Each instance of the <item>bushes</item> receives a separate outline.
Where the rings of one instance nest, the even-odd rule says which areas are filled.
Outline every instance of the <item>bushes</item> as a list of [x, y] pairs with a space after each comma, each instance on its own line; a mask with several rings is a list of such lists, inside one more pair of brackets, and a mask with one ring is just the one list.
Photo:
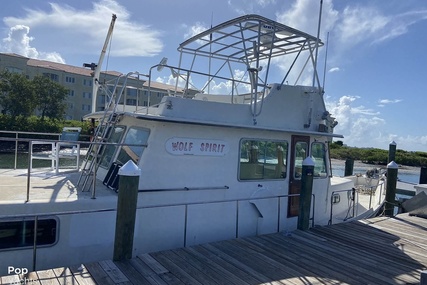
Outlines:
[[[11, 131], [31, 132], [46, 133], [61, 133], [64, 126], [65, 127], [81, 127], [82, 129], [81, 136], [80, 140], [89, 141], [89, 133], [90, 123], [73, 120], [62, 120], [62, 121], [45, 118], [44, 120], [40, 120], [40, 118], [36, 116], [27, 117], [19, 116], [15, 118], [9, 115], [0, 115], [0, 130]], [[0, 134], [0, 137], [8, 137], [4, 134]], [[48, 135], [47, 139], [52, 139], [52, 137]]]
[[[330, 150], [330, 154], [331, 158], [338, 159], [343, 159], [351, 158], [355, 160], [359, 160], [366, 163], [373, 164], [386, 165], [388, 162], [388, 151], [386, 150], [374, 148], [362, 148], [348, 147], [334, 142], [331, 145]], [[427, 166], [427, 153], [418, 151], [416, 152], [411, 152], [398, 149], [396, 152], [396, 163], [409, 166]]]

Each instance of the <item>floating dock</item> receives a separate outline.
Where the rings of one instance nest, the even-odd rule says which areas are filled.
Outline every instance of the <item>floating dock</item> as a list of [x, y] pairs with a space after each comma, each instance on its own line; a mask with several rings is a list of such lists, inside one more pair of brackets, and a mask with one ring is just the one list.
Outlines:
[[1, 277], [1, 284], [27, 284], [161, 284], [308, 284], [420, 284], [421, 272], [427, 269], [427, 219], [401, 214], [393, 218], [381, 217], [321, 227], [314, 227], [307, 231], [298, 230], [288, 233], [281, 233], [216, 242], [191, 247], [144, 254], [132, 259], [118, 262], [109, 260], [74, 266], [31, 272], [27, 276], [13, 275]]

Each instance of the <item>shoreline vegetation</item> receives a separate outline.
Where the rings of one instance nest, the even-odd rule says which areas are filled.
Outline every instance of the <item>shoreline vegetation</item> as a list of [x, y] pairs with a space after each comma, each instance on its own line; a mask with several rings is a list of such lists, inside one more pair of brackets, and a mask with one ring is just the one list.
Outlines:
[[[359, 161], [364, 164], [386, 166], [388, 162], [388, 150], [379, 149], [375, 148], [363, 148], [351, 147], [345, 146], [341, 141], [337, 141], [330, 144], [330, 155], [331, 159], [344, 160], [348, 159], [352, 159], [355, 161]], [[427, 166], [427, 152], [415, 151], [407, 151], [399, 149], [396, 150], [395, 161], [400, 166], [416, 167], [420, 167]]]
[[[47, 118], [43, 120], [36, 116], [25, 117], [21, 116], [17, 117], [13, 117], [9, 115], [0, 114], [0, 130], [15, 131], [50, 133], [60, 133], [64, 126], [77, 127], [82, 127], [82, 131], [80, 140], [89, 140], [90, 134], [90, 126], [89, 122], [73, 120], [56, 120]], [[342, 160], [350, 159], [374, 166], [386, 166], [388, 162], [388, 150], [373, 148], [365, 148], [351, 147], [344, 145], [342, 141], [335, 141], [330, 144], [330, 155], [331, 159]], [[427, 166], [427, 152], [415, 151], [408, 151], [397, 149], [396, 152], [395, 161], [398, 165], [412, 167], [420, 167]], [[14, 152], [15, 146], [15, 141], [0, 141], [0, 153], [7, 153]], [[56, 139], [51, 136], [23, 135], [19, 138], [28, 139]], [[28, 151], [28, 143], [23, 142], [18, 144], [18, 152], [23, 152]], [[2, 133], [0, 137], [15, 138], [14, 134]], [[39, 151], [44, 150], [42, 146]]]

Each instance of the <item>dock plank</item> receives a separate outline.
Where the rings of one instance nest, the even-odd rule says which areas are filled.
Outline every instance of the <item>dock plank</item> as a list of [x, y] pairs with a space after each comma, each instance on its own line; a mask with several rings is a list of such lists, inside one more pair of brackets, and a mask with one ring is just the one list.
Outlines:
[[51, 269], [47, 270], [37, 271], [38, 280], [39, 280], [42, 285], [58, 285], [60, 284], [53, 270]]
[[99, 263], [102, 268], [106, 273], [113, 281], [115, 284], [129, 282], [129, 279], [123, 273], [116, 265], [113, 261], [109, 260], [105, 260], [100, 262]]
[[53, 273], [54, 273], [60, 285], [73, 285], [77, 283], [77, 281], [71, 271], [68, 267], [59, 267], [61, 268], [57, 268], [53, 269]]
[[[193, 284], [197, 285], [214, 284], [240, 284], [244, 285], [267, 284], [275, 285], [292, 284], [296, 285], [319, 284], [419, 284], [422, 271], [427, 269], [427, 220], [403, 214], [393, 218], [381, 217], [322, 227], [314, 227], [307, 231], [296, 230], [288, 234], [278, 233], [216, 242], [184, 248], [148, 253], [129, 260], [117, 261], [102, 261], [86, 264], [81, 272], [75, 267], [38, 271], [32, 275], [35, 280], [32, 284], [91, 285], [97, 284], [104, 285], [172, 285]], [[0, 284], [20, 284], [20, 276], [13, 275], [0, 277]]]
[[114, 285], [116, 284], [105, 271], [98, 262], [94, 262], [92, 263], [86, 264], [86, 268], [89, 272], [97, 284]]

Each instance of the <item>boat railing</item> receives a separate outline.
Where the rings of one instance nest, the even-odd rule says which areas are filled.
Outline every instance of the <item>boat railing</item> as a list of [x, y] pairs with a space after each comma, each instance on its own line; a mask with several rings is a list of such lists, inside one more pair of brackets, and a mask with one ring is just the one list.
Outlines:
[[[330, 201], [330, 218], [328, 222], [329, 226], [333, 224], [333, 214], [334, 206], [338, 203], [340, 199], [339, 197], [339, 193], [347, 193], [348, 200], [353, 203], [351, 205], [349, 204], [347, 215], [344, 220], [347, 220], [351, 218], [355, 217], [359, 214], [358, 212], [358, 207], [357, 207], [360, 203], [359, 199], [359, 195], [361, 195], [360, 191], [353, 187], [353, 188], [345, 190], [339, 190], [331, 192]], [[368, 192], [369, 198], [368, 210], [373, 208], [373, 199], [378, 198], [377, 206], [381, 204], [384, 190], [385, 183], [381, 180], [378, 184], [379, 185], [371, 186], [371, 191]], [[352, 212], [350, 217], [350, 211]], [[372, 188], [375, 187], [375, 189]]]
[[[162, 92], [170, 96], [206, 100], [206, 96], [214, 96], [221, 97], [221, 102], [233, 104], [251, 104], [259, 111], [262, 105], [262, 102], [269, 88], [267, 84], [263, 82], [258, 82], [255, 87], [248, 74], [236, 78], [234, 75], [224, 76], [218, 73], [202, 72], [192, 69], [188, 69], [161, 63], [151, 67], [148, 74], [144, 74], [137, 72], [131, 72], [127, 74], [123, 74], [113, 79], [100, 84], [100, 89], [107, 97], [106, 104], [103, 110], [112, 111], [148, 112], [148, 107], [157, 107], [160, 103], [152, 98]], [[170, 85], [166, 84], [159, 84], [156, 79], [163, 70], [170, 71], [170, 74], [163, 77], [171, 77], [174, 82]], [[212, 91], [211, 85], [219, 86], [222, 82], [223, 86], [228, 86], [227, 92]], [[137, 89], [132, 96], [127, 94], [129, 89]], [[147, 78], [147, 80], [142, 80], [142, 78]], [[256, 108], [256, 104], [260, 105]]]
[[[62, 133], [43, 133], [37, 132], [15, 131], [10, 131], [0, 130], [0, 134], [3, 134], [7, 137], [0, 137], [0, 142], [2, 141], [6, 141], [15, 142], [14, 149], [14, 169], [17, 169], [17, 160], [18, 156], [19, 142], [28, 142], [29, 138], [27, 137], [41, 137], [39, 138], [45, 137], [43, 138], [50, 137], [56, 137], [58, 141], [59, 141], [61, 134]], [[40, 141], [44, 141], [46, 139], [39, 139]], [[33, 139], [36, 140], [38, 139]]]
[[[0, 222], [3, 220], [12, 220], [23, 219], [27, 220], [33, 218], [34, 220], [34, 233], [38, 233], [38, 222], [39, 218], [72, 215], [112, 212], [117, 211], [117, 208], [103, 208], [105, 209], [68, 211], [61, 211], [46, 213], [34, 214], [32, 215], [26, 214], [4, 215], [0, 215]], [[220, 202], [236, 202], [237, 209], [239, 203], [245, 201], [251, 201], [276, 198], [278, 201], [278, 209], [277, 232], [280, 232], [281, 213], [280, 210], [280, 198], [286, 198], [300, 196], [300, 194], [287, 194], [289, 195], [268, 196], [262, 197], [224, 200], [218, 201], [195, 202], [183, 203], [178, 203], [171, 205], [140, 206], [136, 208], [138, 210], [152, 208], [158, 208], [174, 206], [185, 206], [185, 212], [187, 213], [189, 205], [213, 204]], [[32, 258], [33, 264], [32, 271], [37, 271], [37, 251], [38, 247], [37, 242], [37, 235], [34, 235], [32, 247]], [[184, 233], [183, 247], [187, 247], [186, 239], [188, 224], [187, 215], [185, 215], [184, 228], [183, 235]], [[312, 216], [309, 218], [312, 222], [312, 227], [314, 227], [315, 195], [312, 193]], [[238, 215], [236, 215], [235, 228], [235, 238], [239, 238], [238, 225]]]
[[[55, 143], [59, 142], [59, 137], [57, 140], [49, 139], [19, 138], [4, 137], [0, 137], [0, 142], [15, 142], [14, 159], [14, 170], [18, 169], [17, 165], [18, 149], [17, 144], [22, 143], [28, 145], [28, 150], [23, 151], [27, 156], [27, 166], [21, 169], [26, 169], [27, 173], [26, 190], [26, 202], [30, 202], [30, 198], [31, 180], [32, 174], [31, 170], [32, 148], [33, 142], [42, 142], [46, 144]], [[142, 147], [147, 147], [147, 145], [135, 144], [122, 143], [100, 142], [76, 141], [72, 143], [83, 145], [83, 149], [87, 148], [91, 145], [99, 145], [99, 147], [103, 146], [112, 145], [116, 147], [128, 146], [131, 147], [135, 146]], [[18, 133], [25, 133], [35, 135], [57, 135], [54, 133], [50, 133], [22, 132]], [[96, 192], [95, 187], [92, 187], [91, 192], [92, 198], [96, 198]], [[94, 167], [95, 174], [93, 174], [96, 178], [96, 167]], [[85, 157], [85, 155], [81, 153], [81, 157]], [[81, 167], [77, 167], [77, 171], [79, 171]], [[10, 133], [16, 133], [14, 132], [7, 132]], [[95, 183], [92, 184], [95, 185]]]

